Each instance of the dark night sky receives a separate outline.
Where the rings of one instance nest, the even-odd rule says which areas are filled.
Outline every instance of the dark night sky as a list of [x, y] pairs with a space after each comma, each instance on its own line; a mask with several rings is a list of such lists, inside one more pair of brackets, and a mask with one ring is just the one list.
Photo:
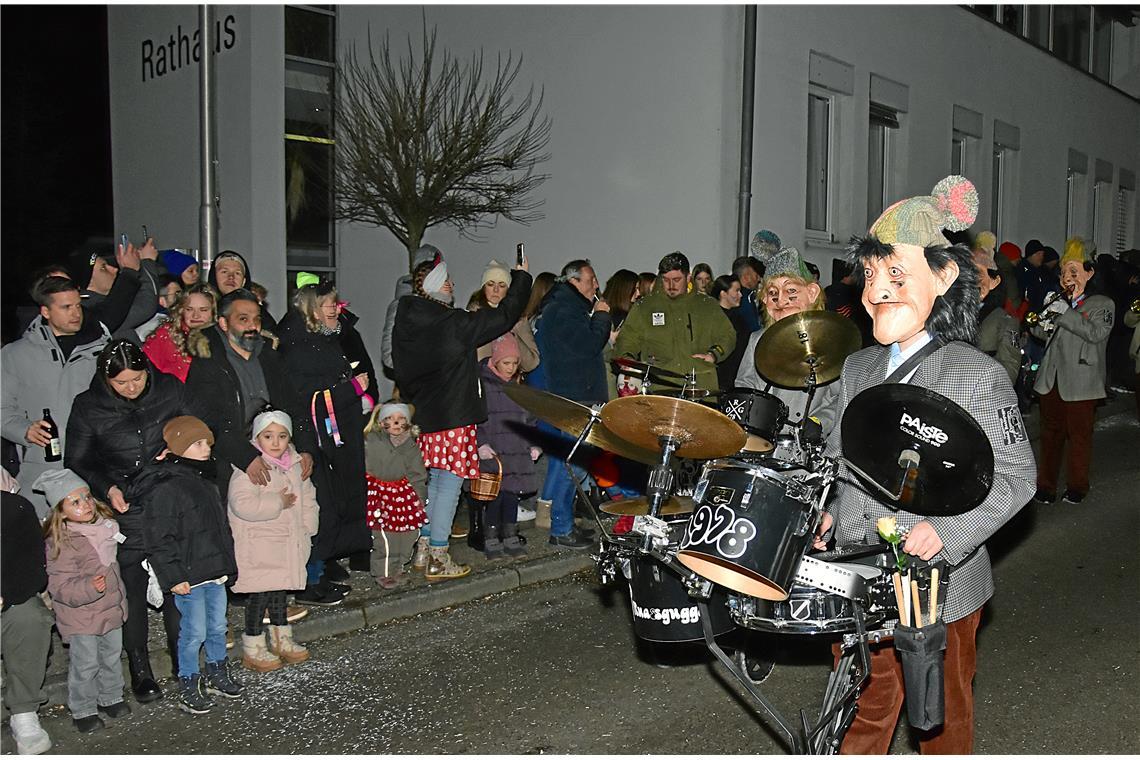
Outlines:
[[112, 212], [106, 19], [106, 6], [6, 6], [0, 10], [0, 63], [3, 145], [0, 161], [2, 168], [2, 264], [4, 341], [12, 339], [10, 316], [16, 303], [25, 301], [28, 275], [41, 264], [62, 260], [91, 237], [112, 237]]

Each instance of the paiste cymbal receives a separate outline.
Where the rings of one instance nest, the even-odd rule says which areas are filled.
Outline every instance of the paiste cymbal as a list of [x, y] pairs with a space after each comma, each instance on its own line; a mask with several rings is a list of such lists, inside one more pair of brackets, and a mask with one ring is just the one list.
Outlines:
[[[591, 417], [591, 410], [580, 403], [518, 383], [507, 383], [504, 390], [510, 398], [540, 419], [575, 437], [579, 436]], [[606, 428], [601, 419], [594, 423], [586, 442], [625, 458], [646, 464], [656, 464], [661, 457], [655, 451], [643, 449], [624, 440]]]
[[[604, 503], [599, 506], [600, 510], [607, 514], [621, 516], [640, 516], [649, 514], [649, 508], [648, 497], [633, 499], [626, 499]], [[671, 496], [662, 505], [659, 516], [669, 516], [691, 514], [694, 510], [694, 503], [692, 498], [687, 496]]]
[[660, 448], [659, 438], [669, 436], [679, 442], [675, 452], [679, 456], [697, 459], [711, 459], [737, 453], [745, 443], [746, 434], [738, 424], [721, 412], [693, 401], [657, 395], [635, 395], [609, 401], [601, 410], [602, 421], [610, 431], [633, 445], [643, 448]]
[[814, 361], [817, 386], [838, 379], [847, 356], [861, 348], [862, 340], [858, 329], [851, 320], [835, 312], [809, 311], [788, 316], [766, 328], [756, 346], [754, 360], [759, 373], [774, 384], [790, 388], [805, 388]]
[[953, 401], [933, 391], [915, 385], [891, 383], [871, 387], [858, 394], [845, 409], [841, 423], [842, 456], [870, 476], [873, 481], [892, 493], [899, 490], [902, 470], [899, 465], [900, 454], [906, 450], [918, 455], [917, 475], [909, 503], [898, 503], [898, 508], [922, 516], [950, 516], [964, 513], [980, 504], [991, 490], [994, 472], [994, 449], [977, 421]]

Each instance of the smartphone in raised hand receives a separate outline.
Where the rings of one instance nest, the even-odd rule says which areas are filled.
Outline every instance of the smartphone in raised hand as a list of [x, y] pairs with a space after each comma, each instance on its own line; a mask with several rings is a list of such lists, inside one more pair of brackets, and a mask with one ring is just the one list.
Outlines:
[[525, 244], [521, 242], [516, 245], [516, 262], [517, 266], [522, 266], [525, 261]]

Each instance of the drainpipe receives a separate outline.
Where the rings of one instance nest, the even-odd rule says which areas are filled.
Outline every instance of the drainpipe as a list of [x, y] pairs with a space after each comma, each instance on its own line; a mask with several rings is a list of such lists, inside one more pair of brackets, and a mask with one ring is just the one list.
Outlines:
[[215, 177], [215, 111], [214, 64], [213, 55], [215, 43], [214, 14], [212, 6], [203, 5], [199, 7], [199, 26], [202, 52], [199, 73], [200, 179], [201, 193], [199, 215], [199, 263], [204, 282], [217, 252], [217, 223]]
[[747, 255], [749, 251], [749, 230], [752, 172], [753, 142], [753, 125], [755, 94], [755, 74], [757, 11], [755, 5], [747, 5], [745, 9], [745, 34], [743, 58], [743, 83], [742, 88], [739, 196], [736, 249], [735, 257]]

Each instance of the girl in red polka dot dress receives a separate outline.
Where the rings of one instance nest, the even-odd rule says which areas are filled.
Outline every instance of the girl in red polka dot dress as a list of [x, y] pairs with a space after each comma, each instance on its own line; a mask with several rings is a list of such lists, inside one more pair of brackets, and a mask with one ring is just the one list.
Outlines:
[[407, 404], [388, 402], [375, 408], [365, 431], [365, 459], [367, 490], [366, 513], [368, 526], [373, 532], [373, 549], [370, 561], [372, 575], [383, 589], [393, 589], [408, 581], [402, 567], [409, 561], [421, 527], [428, 522], [424, 506], [427, 499], [427, 472], [417, 439], [419, 432], [411, 423], [412, 412]]

